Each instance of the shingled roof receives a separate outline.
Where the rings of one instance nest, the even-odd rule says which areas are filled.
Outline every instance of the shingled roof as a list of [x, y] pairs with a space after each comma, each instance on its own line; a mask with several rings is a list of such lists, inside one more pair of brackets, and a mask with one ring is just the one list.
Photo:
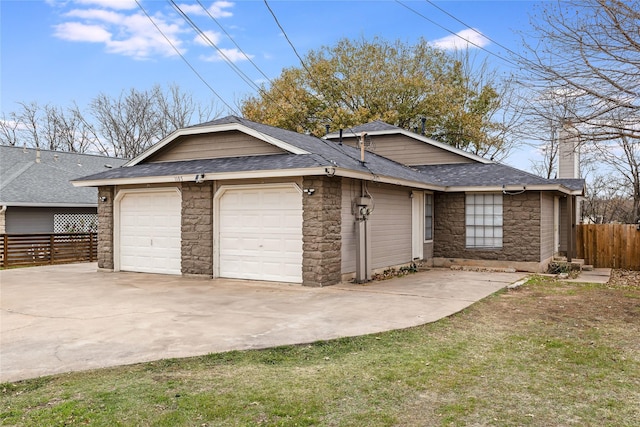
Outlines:
[[421, 173], [414, 169], [370, 152], [366, 153], [365, 163], [360, 162], [360, 150], [312, 136], [254, 122], [235, 116], [228, 116], [223, 118], [189, 127], [171, 135], [158, 144], [165, 146], [181, 135], [199, 132], [204, 129], [214, 132], [216, 128], [231, 124], [238, 125], [240, 130], [251, 130], [267, 141], [274, 139], [297, 149], [304, 154], [289, 153], [285, 154], [193, 160], [156, 163], [143, 163], [145, 156], [152, 154], [159, 147], [153, 147], [147, 152], [128, 163], [124, 167], [80, 178], [75, 181], [78, 185], [89, 182], [101, 182], [107, 180], [121, 180], [135, 178], [166, 177], [204, 173], [211, 176], [236, 172], [279, 171], [307, 169], [321, 170], [324, 175], [324, 168], [333, 168], [368, 175], [373, 179], [410, 181], [421, 187], [429, 186], [424, 181]]
[[[548, 180], [520, 170], [484, 159], [473, 163], [409, 167], [374, 153], [365, 152], [365, 163], [360, 161], [360, 149], [332, 141], [254, 122], [237, 116], [228, 116], [219, 119], [178, 130], [121, 168], [113, 169], [76, 179], [75, 184], [81, 186], [112, 185], [131, 182], [135, 179], [147, 183], [173, 182], [177, 180], [193, 181], [196, 175], [204, 174], [209, 179], [227, 179], [249, 174], [264, 176], [294, 176], [330, 173], [331, 168], [339, 176], [354, 177], [427, 189], [444, 191], [448, 189], [460, 191], [462, 187], [485, 187], [493, 189], [515, 185], [553, 189], [568, 192], [582, 192], [584, 180]], [[268, 155], [146, 163], [145, 159], [181, 136], [195, 134], [228, 130], [230, 125], [240, 131], [250, 133], [268, 143], [280, 144], [287, 153]], [[351, 129], [359, 132], [376, 130], [384, 132], [401, 131], [401, 129], [383, 122], [377, 121]]]
[[482, 164], [478, 163], [465, 163], [463, 164], [452, 164], [417, 166], [414, 167], [424, 174], [426, 180], [445, 187], [477, 187], [520, 186], [527, 187], [553, 185], [560, 185], [572, 191], [582, 191], [584, 187], [584, 179], [546, 179], [530, 173], [499, 163]]
[[123, 165], [126, 160], [100, 156], [25, 148], [10, 146], [0, 146], [0, 205], [7, 206], [53, 206], [60, 207], [69, 206], [97, 206], [97, 190], [92, 188], [75, 188], [70, 181], [89, 174], [93, 174]]

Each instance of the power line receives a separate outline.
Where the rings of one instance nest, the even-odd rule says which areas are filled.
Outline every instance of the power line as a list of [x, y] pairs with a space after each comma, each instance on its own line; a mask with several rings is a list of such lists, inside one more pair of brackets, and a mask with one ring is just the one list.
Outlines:
[[[277, 90], [279, 94], [283, 97], [288, 104], [295, 107], [295, 104], [289, 99], [288, 95], [279, 88], [273, 84], [273, 82], [252, 59], [249, 55], [247, 55], [234, 39], [225, 29], [222, 25], [209, 11], [201, 2], [200, 0], [197, 0], [197, 2], [200, 6], [206, 13], [218, 26], [224, 33], [234, 45], [243, 55], [254, 67], [269, 83], [273, 89]], [[269, 94], [258, 87], [258, 91], [266, 98], [269, 98]], [[280, 106], [277, 101], [272, 98], [271, 99], [280, 109]]]
[[312, 75], [310, 71], [307, 67], [301, 56], [298, 52], [294, 45], [289, 38], [286, 32], [280, 23], [278, 19], [266, 0], [263, 1], [277, 25], [282, 32], [285, 38], [293, 50], [298, 59], [311, 78]]
[[234, 45], [242, 54], [256, 69], [261, 75], [271, 83], [271, 81], [269, 78], [261, 69], [251, 58], [251, 57], [244, 52], [242, 48], [238, 45], [234, 39], [224, 28], [220, 23], [201, 2], [200, 0], [196, 1], [207, 14], [218, 26], [224, 33]]
[[149, 20], [174, 50], [182, 59], [187, 65], [196, 75], [211, 91], [231, 112], [238, 114], [235, 109], [226, 102], [223, 98], [203, 77], [177, 48], [173, 43], [165, 34], [147, 12], [138, 0], [134, 0], [138, 6]]
[[[515, 56], [522, 60], [526, 63], [532, 63], [528, 59], [517, 53], [507, 47], [496, 41], [484, 34], [473, 28], [441, 7], [437, 5], [431, 0], [424, 0], [428, 3], [439, 10], [458, 22], [478, 34]], [[503, 57], [502, 59], [506, 61]]]
[[[517, 68], [519, 65], [495, 53], [490, 51], [479, 45], [471, 41], [466, 39], [458, 34], [440, 24], [414, 9], [399, 0], [395, 0], [397, 3], [436, 26], [442, 29], [479, 49], [504, 61]], [[483, 37], [488, 38], [482, 34]]]
[[201, 37], [211, 46], [216, 49], [216, 50], [233, 71], [246, 83], [254, 90], [259, 90], [258, 86], [238, 67], [234, 64], [222, 50], [214, 43], [210, 39], [188, 15], [178, 6], [174, 0], [169, 0], [173, 7], [196, 32]]
[[[318, 89], [321, 87], [315, 79], [313, 74], [307, 66], [291, 40], [284, 29], [274, 12], [269, 5], [267, 0], [264, 0], [264, 2], [275, 22], [283, 34], [285, 38], [299, 60], [301, 64], [306, 71], [309, 77]], [[322, 102], [322, 99], [316, 94], [310, 92], [310, 94]], [[357, 136], [349, 126], [347, 129], [356, 136]], [[332, 122], [334, 121], [330, 118], [326, 118], [327, 121]]]

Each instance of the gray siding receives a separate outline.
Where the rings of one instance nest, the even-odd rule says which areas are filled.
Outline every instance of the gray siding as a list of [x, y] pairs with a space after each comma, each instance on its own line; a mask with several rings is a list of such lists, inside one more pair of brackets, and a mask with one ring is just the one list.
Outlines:
[[40, 233], [54, 233], [54, 214], [68, 214], [72, 213], [87, 214], [96, 214], [97, 208], [51, 208], [29, 207], [8, 207], [6, 211], [5, 221], [6, 233], [11, 234]]
[[569, 226], [567, 208], [567, 197], [561, 197], [559, 201], [560, 211], [560, 219], [559, 223], [560, 229], [560, 233], [559, 252], [566, 254], [567, 250], [568, 234], [568, 228]]
[[541, 201], [540, 238], [541, 242], [540, 247], [540, 260], [543, 261], [551, 258], [554, 254], [554, 197], [551, 193], [545, 192], [541, 192]]
[[283, 149], [238, 131], [229, 131], [212, 134], [190, 135], [179, 138], [160, 151], [149, 158], [146, 162], [159, 162], [219, 158], [264, 155], [286, 153]]
[[[451, 164], [454, 163], [472, 163], [473, 160], [409, 137], [402, 135], [379, 135], [377, 136], [371, 136], [372, 146], [370, 150], [375, 153], [391, 159], [397, 162], [412, 166], [417, 165]], [[357, 141], [354, 137], [342, 139], [344, 144], [352, 146], [357, 146]]]
[[[373, 269], [383, 268], [410, 262], [412, 254], [411, 223], [412, 216], [411, 203], [409, 196], [409, 189], [390, 185], [368, 183], [368, 189], [375, 204], [375, 209], [369, 218], [371, 229], [372, 265]], [[344, 179], [342, 191], [342, 273], [350, 273], [355, 271], [355, 253], [356, 225], [354, 217], [351, 211], [351, 200], [360, 195], [360, 181]]]

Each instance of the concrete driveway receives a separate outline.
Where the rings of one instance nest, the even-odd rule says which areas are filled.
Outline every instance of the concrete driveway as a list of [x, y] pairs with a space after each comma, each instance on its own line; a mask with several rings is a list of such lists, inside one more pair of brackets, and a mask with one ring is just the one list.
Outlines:
[[162, 359], [192, 356], [224, 351], [261, 348], [366, 334], [424, 324], [452, 314], [524, 277], [523, 273], [482, 273], [434, 269], [400, 278], [363, 285], [345, 284], [323, 288], [309, 288], [289, 284], [222, 279], [210, 280], [137, 273], [98, 272], [96, 264], [76, 264], [0, 271], [0, 382], [13, 381], [45, 375]]

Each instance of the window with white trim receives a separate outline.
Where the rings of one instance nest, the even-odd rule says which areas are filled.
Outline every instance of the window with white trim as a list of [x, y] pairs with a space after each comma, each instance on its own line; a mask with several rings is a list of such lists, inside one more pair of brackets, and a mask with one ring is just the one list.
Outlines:
[[466, 195], [465, 209], [466, 241], [466, 248], [502, 248], [503, 242], [503, 198], [501, 193], [471, 193]]
[[425, 193], [424, 196], [424, 240], [429, 241], [433, 240], [433, 194]]

